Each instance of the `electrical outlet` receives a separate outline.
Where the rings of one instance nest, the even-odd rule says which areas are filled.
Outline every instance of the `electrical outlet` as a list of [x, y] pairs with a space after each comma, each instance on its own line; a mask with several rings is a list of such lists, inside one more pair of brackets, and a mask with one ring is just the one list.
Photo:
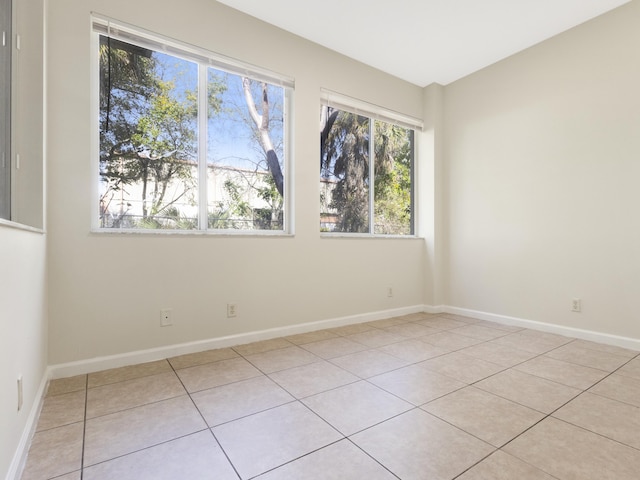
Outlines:
[[19, 411], [22, 409], [23, 405], [23, 378], [20, 374], [17, 378], [17, 396], [18, 394], [17, 410]]
[[393, 287], [389, 286], [388, 288], [387, 286], [387, 297], [393, 297], [394, 293], [393, 292]]
[[581, 299], [577, 298], [575, 298], [572, 300], [571, 311], [574, 312], [581, 312]]
[[228, 305], [227, 303], [227, 318], [230, 318], [237, 317], [237, 305], [233, 303], [229, 303]]
[[170, 309], [161, 309], [160, 314], [160, 326], [162, 327], [171, 326], [172, 324], [172, 310]]

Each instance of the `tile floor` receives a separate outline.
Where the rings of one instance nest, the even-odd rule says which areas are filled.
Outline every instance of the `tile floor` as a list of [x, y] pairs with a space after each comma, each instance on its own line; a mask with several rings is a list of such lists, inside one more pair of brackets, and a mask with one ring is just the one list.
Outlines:
[[547, 480], [638, 480], [640, 472], [640, 352], [452, 315], [415, 314], [397, 318], [325, 330], [74, 377], [51, 381], [22, 479], [97, 480], [228, 479], [295, 480], [310, 479]]

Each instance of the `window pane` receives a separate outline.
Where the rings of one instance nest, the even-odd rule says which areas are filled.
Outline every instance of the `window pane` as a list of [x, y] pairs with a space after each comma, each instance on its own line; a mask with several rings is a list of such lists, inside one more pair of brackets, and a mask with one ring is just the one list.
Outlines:
[[212, 229], [276, 230], [283, 230], [284, 180], [284, 148], [283, 117], [285, 97], [283, 88], [209, 68], [208, 77], [208, 94], [209, 98], [207, 170], [208, 182], [208, 227]]
[[374, 204], [374, 233], [379, 234], [408, 235], [412, 234], [412, 175], [413, 153], [413, 131], [396, 125], [375, 120], [375, 135]]
[[198, 228], [197, 104], [198, 66], [192, 62], [100, 35], [100, 227], [113, 228], [190, 229]]
[[331, 232], [364, 233], [369, 232], [369, 157], [370, 121], [367, 117], [323, 106], [321, 125], [321, 167], [320, 171], [321, 203], [321, 230]]

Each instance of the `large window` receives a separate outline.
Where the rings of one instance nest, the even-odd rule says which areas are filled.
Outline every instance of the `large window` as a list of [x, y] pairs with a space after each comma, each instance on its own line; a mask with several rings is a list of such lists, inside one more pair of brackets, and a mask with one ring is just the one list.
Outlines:
[[408, 124], [380, 115], [378, 107], [363, 108], [354, 101], [338, 99], [324, 93], [321, 113], [320, 136], [321, 150], [320, 173], [320, 231], [345, 234], [414, 235], [414, 197], [413, 193], [414, 161], [414, 129], [419, 127], [417, 122]]
[[0, 30], [1, 34], [0, 55], [0, 219], [11, 219], [11, 168], [12, 164], [11, 149], [11, 81], [12, 75], [11, 71], [12, 55], [12, 0], [0, 0]]
[[247, 232], [288, 231], [287, 128], [292, 81], [198, 50], [169, 42], [132, 28], [97, 19], [93, 24], [98, 39], [99, 85], [99, 228], [134, 230], [149, 229]]

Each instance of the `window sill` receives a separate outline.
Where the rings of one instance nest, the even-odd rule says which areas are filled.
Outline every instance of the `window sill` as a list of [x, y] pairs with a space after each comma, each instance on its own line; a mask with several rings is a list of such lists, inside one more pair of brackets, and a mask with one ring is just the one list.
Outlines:
[[404, 240], [420, 240], [424, 238], [416, 235], [382, 235], [370, 234], [348, 233], [335, 233], [321, 232], [320, 234], [321, 238], [328, 238], [351, 239], [381, 239]]
[[288, 233], [280, 231], [276, 231], [272, 232], [268, 231], [243, 231], [223, 230], [219, 231], [189, 230], [182, 231], [176, 230], [151, 230], [115, 229], [91, 229], [90, 234], [99, 236], [103, 235], [108, 236], [120, 235], [127, 236], [164, 236], [187, 237], [218, 237], [271, 238], [277, 237], [286, 238], [291, 238], [295, 236], [293, 233]]
[[26, 231], [39, 234], [44, 234], [46, 233], [44, 229], [35, 227], [4, 219], [0, 219], [0, 227], [4, 227], [9, 228]]

